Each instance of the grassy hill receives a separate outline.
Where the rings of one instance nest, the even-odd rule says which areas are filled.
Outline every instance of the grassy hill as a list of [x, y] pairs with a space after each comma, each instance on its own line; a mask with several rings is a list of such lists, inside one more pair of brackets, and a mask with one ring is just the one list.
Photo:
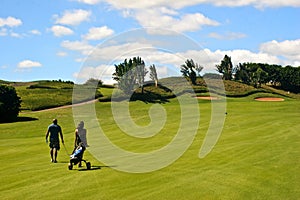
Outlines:
[[[286, 91], [276, 89], [269, 86], [264, 85], [260, 88], [256, 88], [252, 86], [239, 82], [235, 81], [223, 80], [224, 87], [225, 89], [225, 93], [227, 97], [245, 97], [249, 96], [253, 94], [259, 94], [263, 96], [274, 96], [274, 95], [287, 97], [290, 98], [299, 98], [300, 100], [300, 94], [295, 94], [289, 93]], [[204, 79], [198, 77], [197, 81], [197, 85], [193, 86], [192, 87], [197, 96], [205, 96], [209, 95], [209, 92], [213, 94], [214, 93], [218, 93], [218, 86], [214, 87], [214, 86], [215, 85], [211, 84], [210, 92], [208, 89], [207, 84]], [[160, 79], [159, 83], [163, 84], [164, 85], [173, 85], [176, 87], [182, 87], [181, 84], [184, 81], [179, 81], [183, 78], [179, 77], [172, 77], [168, 78]]]
[[[104, 87], [97, 90], [94, 96], [88, 92], [95, 89], [85, 85], [75, 85], [71, 82], [42, 80], [29, 82], [11, 82], [0, 80], [0, 83], [15, 86], [17, 93], [22, 99], [21, 110], [39, 110], [72, 104], [73, 87], [81, 88], [82, 92], [77, 92], [77, 95], [80, 94], [73, 102], [81, 102], [97, 98], [101, 101], [111, 101], [111, 99], [113, 88], [109, 87]], [[170, 77], [159, 80], [159, 86], [156, 88], [153, 83], [149, 82], [145, 84], [144, 90], [144, 94], [141, 94], [141, 88], [136, 89], [132, 95], [131, 100], [138, 100], [150, 102], [166, 102], [170, 99], [175, 97], [175, 94], [178, 95], [185, 93], [196, 94], [196, 96], [208, 96], [219, 92], [212, 86], [209, 92], [206, 82], [202, 78], [198, 78], [197, 85], [188, 87], [187, 90], [186, 81], [181, 77]], [[223, 81], [227, 97], [245, 97], [256, 93], [256, 97], [263, 96], [282, 96], [291, 98], [300, 99], [300, 94], [293, 94], [264, 85], [262, 88], [256, 88], [239, 82], [231, 81]], [[115, 99], [121, 100], [125, 98], [119, 91], [119, 94], [115, 96]]]
[[96, 89], [90, 86], [86, 85], [76, 85], [68, 80], [67, 82], [61, 81], [38, 80], [40, 81], [24, 82], [13, 82], [3, 81], [2, 80], [3, 84], [7, 84], [15, 87], [17, 93], [21, 98], [22, 101], [21, 106], [21, 110], [33, 110], [31, 111], [39, 110], [72, 104], [72, 100], [73, 90], [74, 86], [82, 90], [82, 95], [77, 97], [77, 99], [74, 99], [74, 102], [81, 102], [86, 101], [100, 97], [101, 95], [100, 91], [96, 90], [95, 95], [86, 95], [88, 90], [94, 90]]

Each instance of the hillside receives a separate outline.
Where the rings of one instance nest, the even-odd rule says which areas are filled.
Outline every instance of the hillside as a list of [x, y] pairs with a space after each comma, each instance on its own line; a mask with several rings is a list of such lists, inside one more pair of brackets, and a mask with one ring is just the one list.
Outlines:
[[67, 80], [66, 82], [62, 81], [38, 80], [40, 81], [24, 82], [18, 82], [0, 81], [0, 83], [10, 85], [16, 89], [18, 96], [20, 96], [22, 101], [21, 104], [21, 110], [33, 110], [31, 111], [39, 110], [72, 104], [73, 88], [75, 86], [82, 90], [81, 96], [77, 96], [77, 98], [73, 101], [77, 103], [86, 101], [100, 97], [101, 93], [97, 90], [94, 96], [92, 95], [85, 95], [88, 93], [85, 91], [96, 90], [88, 85], [73, 85], [75, 84]]
[[[89, 91], [93, 91], [96, 89], [87, 85], [77, 85], [70, 81], [57, 81], [43, 80], [28, 82], [12, 82], [0, 80], [0, 84], [5, 84], [13, 86], [16, 88], [17, 94], [22, 98], [21, 110], [39, 110], [72, 104], [72, 98], [74, 85], [78, 89], [82, 90], [81, 96], [77, 96], [74, 102], [82, 102], [97, 98], [101, 101], [111, 101], [111, 94], [114, 88], [100, 88], [96, 90], [96, 94], [91, 96]], [[185, 93], [190, 93], [197, 96], [208, 96], [214, 93], [218, 93], [218, 88], [210, 84], [210, 89], [209, 91], [205, 81], [201, 78], [197, 78], [197, 85], [193, 86], [186, 86], [187, 82], [181, 77], [170, 77], [166, 78], [160, 79], [157, 89], [152, 82], [147, 82], [144, 87], [144, 93], [143, 95], [140, 88], [136, 89], [130, 99], [131, 101], [139, 100], [152, 103], [159, 102], [159, 103], [166, 102], [170, 99], [175, 97], [175, 94], [178, 95]], [[227, 97], [245, 97], [250, 95], [257, 94], [256, 96], [272, 96], [277, 95], [296, 99], [300, 99], [300, 95], [287, 92], [288, 91], [279, 90], [265, 85], [260, 88], [256, 88], [236, 81], [223, 81]], [[121, 100], [126, 99], [121, 92], [113, 98], [115, 100]]]
[[[267, 96], [270, 95], [277, 95], [292, 98], [300, 99], [300, 94], [295, 94], [285, 91], [273, 88], [269, 86], [264, 85], [260, 88], [256, 88], [252, 86], [239, 82], [235, 81], [223, 80], [225, 91], [227, 97], [245, 97], [253, 94], [262, 93]], [[203, 78], [198, 78], [197, 81], [197, 85], [196, 85], [192, 87], [197, 96], [202, 96], [209, 95], [209, 92], [213, 94], [214, 93], [218, 93], [218, 86], [214, 86], [214, 84], [210, 84], [210, 90], [208, 90], [207, 85]], [[172, 77], [168, 78], [160, 79], [159, 83], [163, 84], [164, 85], [172, 85], [175, 87], [182, 87], [180, 83], [181, 83], [181, 77]]]

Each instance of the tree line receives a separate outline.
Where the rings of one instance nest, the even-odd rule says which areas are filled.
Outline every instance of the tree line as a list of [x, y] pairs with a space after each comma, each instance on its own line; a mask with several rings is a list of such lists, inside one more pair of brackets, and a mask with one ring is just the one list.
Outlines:
[[[296, 93], [300, 93], [300, 66], [296, 67], [288, 66], [284, 67], [280, 65], [261, 63], [240, 63], [236, 66], [233, 66], [231, 59], [228, 55], [225, 55], [220, 64], [216, 65], [216, 71], [221, 74], [224, 80], [230, 80], [239, 81], [249, 85], [253, 85], [255, 87], [261, 87], [262, 84], [266, 84], [268, 83], [275, 87], [288, 91]], [[130, 95], [138, 87], [142, 88], [142, 94], [144, 91], [145, 77], [149, 72], [144, 62], [141, 57], [134, 57], [129, 59], [125, 59], [123, 63], [115, 64], [115, 72], [112, 74], [112, 78], [118, 82], [118, 86], [126, 95]], [[20, 110], [21, 100], [17, 94], [15, 88], [4, 84], [0, 84], [0, 113], [1, 117], [0, 122], [11, 121], [16, 119]], [[196, 85], [197, 77], [201, 77], [200, 73], [204, 67], [197, 63], [196, 63], [191, 59], [187, 59], [180, 67], [180, 71], [185, 78], [190, 81], [192, 85]], [[149, 67], [150, 72], [149, 77], [154, 82], [156, 87], [158, 86], [158, 76], [155, 65], [152, 63]], [[85, 84], [101, 87], [104, 83], [100, 80], [90, 78]], [[217, 77], [217, 74], [210, 74], [210, 78]]]
[[[281, 65], [261, 63], [240, 63], [236, 66], [233, 66], [231, 59], [228, 55], [225, 55], [220, 64], [216, 65], [216, 71], [221, 74], [223, 79], [237, 81], [259, 88], [263, 84], [270, 84], [274, 87], [277, 87], [284, 90], [296, 93], [300, 93], [300, 67], [287, 66], [283, 67]], [[126, 94], [131, 94], [133, 91], [135, 86], [141, 87], [143, 92], [145, 77], [148, 71], [143, 60], [139, 57], [135, 57], [129, 60], [125, 59], [122, 63], [115, 65], [115, 71], [112, 78], [118, 82], [118, 87]], [[187, 59], [180, 67], [181, 74], [190, 81], [192, 85], [196, 85], [197, 77], [201, 77], [200, 73], [203, 69], [203, 66], [193, 61], [193, 59]], [[150, 73], [150, 77], [155, 83], [157, 88], [158, 81], [156, 68], [154, 64], [149, 66]]]
[[253, 85], [255, 87], [261, 87], [262, 84], [270, 84], [275, 87], [288, 91], [296, 93], [300, 93], [300, 66], [296, 67], [293, 67], [289, 65], [284, 67], [280, 65], [273, 64], [259, 63], [249, 63], [251, 62], [244, 63], [240, 63], [234, 67], [231, 61], [231, 57], [225, 55], [220, 65], [216, 65], [217, 72], [221, 73], [224, 80], [233, 80], [242, 82], [249, 85]]

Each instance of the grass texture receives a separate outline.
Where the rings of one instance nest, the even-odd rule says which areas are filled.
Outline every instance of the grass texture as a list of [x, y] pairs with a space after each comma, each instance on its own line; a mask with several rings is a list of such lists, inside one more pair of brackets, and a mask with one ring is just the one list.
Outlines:
[[[191, 145], [180, 158], [170, 165], [153, 172], [137, 174], [123, 172], [115, 170], [113, 166], [107, 166], [94, 158], [87, 150], [84, 157], [92, 163], [92, 170], [74, 167], [71, 172], [66, 168], [69, 158], [62, 145], [58, 157], [58, 164], [50, 163], [49, 149], [45, 142], [44, 136], [47, 128], [53, 118], [57, 118], [63, 129], [67, 151], [71, 152], [73, 145], [75, 125], [72, 116], [72, 108], [34, 112], [21, 113], [18, 122], [12, 123], [0, 124], [0, 159], [2, 164], [0, 173], [1, 181], [0, 190], [2, 199], [147, 199], [300, 199], [300, 138], [299, 131], [300, 105], [299, 101], [286, 98], [284, 102], [258, 102], [253, 99], [260, 94], [256, 94], [241, 98], [227, 98], [227, 114], [221, 136], [212, 151], [203, 159], [198, 158], [198, 154], [210, 121], [211, 105], [210, 101], [199, 99], [200, 119], [198, 132]], [[110, 102], [95, 102], [95, 107], [98, 122], [107, 136], [116, 145], [131, 152], [148, 152], [161, 148], [173, 139], [180, 121], [180, 107], [175, 98], [166, 103], [162, 104], [167, 114], [167, 120], [161, 131], [155, 136], [145, 139], [131, 137], [123, 133], [114, 121]], [[154, 104], [135, 101], [129, 103], [131, 117], [138, 125], [147, 125], [150, 121], [148, 114], [149, 108]], [[87, 122], [88, 133], [93, 129]]]

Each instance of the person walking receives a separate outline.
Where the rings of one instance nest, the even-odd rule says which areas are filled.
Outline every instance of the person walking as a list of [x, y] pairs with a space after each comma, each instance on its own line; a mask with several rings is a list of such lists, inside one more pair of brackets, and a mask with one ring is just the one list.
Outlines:
[[50, 150], [51, 162], [56, 163], [57, 163], [57, 156], [59, 149], [60, 151], [60, 145], [59, 136], [60, 134], [61, 141], [64, 145], [64, 141], [61, 127], [58, 125], [57, 120], [58, 119], [53, 119], [53, 123], [50, 125], [48, 127], [46, 134], [46, 143], [48, 143], [48, 137], [50, 138], [50, 142], [49, 144]]
[[[85, 148], [89, 146], [87, 143], [87, 141], [86, 134], [87, 136], [87, 131], [84, 127], [84, 123], [85, 122], [81, 121], [80, 122], [75, 130], [75, 136], [74, 147], [73, 154], [74, 152], [79, 145], [81, 145]], [[81, 167], [81, 162], [79, 162], [79, 167]]]
[[88, 147], [87, 140], [86, 135], [87, 137], [87, 131], [84, 127], [84, 123], [85, 122], [81, 121], [80, 122], [75, 130], [75, 136], [74, 147], [76, 148], [79, 144], [81, 142], [83, 143], [84, 147]]

